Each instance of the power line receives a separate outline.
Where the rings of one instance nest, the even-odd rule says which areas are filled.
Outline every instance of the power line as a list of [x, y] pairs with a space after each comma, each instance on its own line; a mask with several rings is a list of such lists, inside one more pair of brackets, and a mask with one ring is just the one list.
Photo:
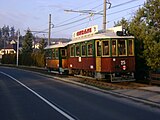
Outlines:
[[[66, 26], [79, 22], [87, 19], [89, 17], [84, 17], [80, 19], [70, 22], [66, 23], [64, 22], [72, 20], [80, 16], [78, 14], [78, 16], [68, 19], [60, 23], [64, 23], [65, 24], [61, 24], [54, 27], [55, 28], [63, 27]], [[132, 2], [138, 1], [136, 0], [131, 0], [127, 2], [126, 2], [113, 6], [110, 7], [113, 8], [114, 8], [128, 4]], [[115, 12], [108, 14], [106, 15], [110, 15], [125, 11], [142, 5], [144, 4], [142, 4], [132, 7], [128, 8]], [[77, 26], [88, 23], [88, 21], [86, 22], [80, 23], [80, 24], [69, 27], [55, 32], [53, 33], [61, 32], [59, 31], [70, 29]], [[93, 9], [97, 8], [103, 5], [104, 4], [101, 4], [97, 6], [93, 8], [91, 9]], [[100, 18], [103, 16], [93, 19], [95, 20]], [[49, 29], [46, 29], [42, 31], [46, 31]], [[102, 12], [101, 10], [99, 13]]]
[[[133, 7], [127, 8], [116, 12], [110, 13], [110, 14], [107, 14], [109, 16], [110, 15], [116, 14], [133, 8], [135, 8], [144, 4], [141, 4]], [[67, 27], [67, 28], [57, 31], [53, 33], [56, 33], [62, 31], [62, 30], [67, 30], [79, 26], [79, 25], [82, 25], [88, 23], [88, 21], [87, 22], [85, 22], [73, 26], [75, 26]], [[122, 17], [119, 17], [109, 21], [107, 23], [111, 22], [120, 18], [122, 18]], [[102, 16], [96, 18], [94, 20], [96, 20], [102, 18]], [[130, 13], [126, 15], [125, 16], [127, 16], [130, 15]], [[124, 17], [124, 16], [123, 17]]]
[[[74, 23], [82, 21], [88, 18], [85, 17], [83, 18], [82, 18], [78, 20], [68, 23], [57, 26], [53, 27], [56, 28], [66, 26], [67, 26]], [[111, 15], [119, 13], [130, 9], [135, 8], [144, 4], [141, 4], [133, 7], [128, 8], [115, 12], [108, 14], [107, 13], [108, 16]]]
[[[59, 23], [57, 24], [63, 24], [64, 22], [72, 20], [79, 17], [80, 15], [73, 17]], [[89, 5], [94, 2], [99, 0], [96, 0], [94, 1], [87, 3], [89, 4], [83, 5], [83, 7]], [[97, 6], [91, 9], [94, 9], [104, 4], [101, 4]], [[77, 9], [81, 8], [82, 7], [78, 7]], [[75, 9], [75, 8], [74, 7], [74, 9]]]
[[[83, 18], [82, 18], [78, 20], [71, 22], [63, 24], [58, 25], [53, 28], [61, 27], [72, 24], [73, 23], [75, 23], [81, 21], [88, 18], [85, 18], [87, 17]], [[131, 0], [126, 2], [113, 6], [110, 7], [113, 8], [125, 5], [130, 3], [133, 2], [138, 1], [136, 0]], [[64, 22], [60, 22], [62, 23], [66, 22], [67, 21], [72, 20], [80, 16], [75, 16], [77, 17], [74, 17], [64, 21]], [[91, 9], [92, 10], [103, 5], [104, 4], [101, 4]], [[98, 13], [104, 12], [102, 11], [104, 10], [97, 12]], [[128, 7], [127, 9], [129, 9]], [[130, 9], [131, 9], [131, 8], [130, 7]]]
[[[126, 2], [113, 6], [112, 5], [110, 9], [114, 8], [128, 4], [132, 2], [139, 1], [137, 0], [131, 0]], [[103, 10], [101, 11], [99, 11], [99, 13], [103, 12]]]
[[111, 7], [111, 8], [115, 8], [121, 6], [128, 4], [132, 2], [139, 1], [137, 0], [130, 0], [130, 1], [119, 4]]
[[[64, 26], [64, 24], [61, 25], [61, 24], [61, 23], [65, 23], [64, 22], [72, 20], [79, 17], [81, 15], [77, 15], [79, 16], [76, 16], [72, 18], [68, 19], [58, 24], [60, 24], [60, 25], [58, 25], [54, 27]], [[92, 10], [99, 7], [103, 5], [104, 4], [101, 4], [91, 9]], [[71, 21], [69, 24], [72, 23]], [[87, 18], [82, 18], [85, 19]], [[73, 23], [74, 23], [74, 22], [73, 21]], [[67, 24], [67, 23], [66, 22], [66, 24]]]
[[86, 19], [86, 17], [82, 18], [78, 20], [68, 23], [57, 26], [53, 27], [56, 28], [69, 25], [75, 23]]
[[[67, 27], [67, 28], [56, 31], [53, 33], [56, 33], [70, 29], [84, 24], [89, 23], [87, 22], [89, 21], [85, 22], [69, 27]], [[130, 13], [127, 14], [123, 16], [119, 17], [118, 17], [109, 21], [106, 22], [109, 23], [113, 21], [123, 17], [126, 16], [130, 15]], [[95, 20], [102, 18], [102, 16], [95, 18]]]
[[115, 12], [108, 14], [106, 15], [111, 15], [119, 13], [133, 8], [139, 7], [144, 4], [142, 4], [132, 7], [128, 8]]

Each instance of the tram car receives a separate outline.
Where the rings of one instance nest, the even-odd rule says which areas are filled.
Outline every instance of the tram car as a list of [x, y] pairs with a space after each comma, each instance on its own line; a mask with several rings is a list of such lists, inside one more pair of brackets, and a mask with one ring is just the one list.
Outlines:
[[68, 68], [67, 59], [67, 43], [61, 43], [57, 44], [45, 47], [45, 53], [46, 53], [45, 55], [46, 67], [48, 70], [49, 71], [53, 71], [57, 73], [63, 74], [67, 74], [68, 69], [66, 68]]
[[83, 76], [92, 77], [98, 79], [103, 79], [108, 80], [112, 82], [123, 81], [132, 81], [136, 79], [134, 79], [135, 65], [134, 42], [134, 37], [132, 36], [128, 36], [122, 28], [122, 26], [120, 26], [108, 29], [104, 32], [105, 31], [98, 31], [98, 27], [97, 25], [74, 32], [72, 35], [72, 41], [68, 42], [69, 43], [64, 43], [48, 46], [45, 48], [46, 54], [46, 66], [48, 70], [53, 71], [57, 71], [60, 73], [66, 73], [73, 74], [79, 76]]
[[119, 81], [132, 81], [136, 79], [134, 79], [135, 65], [134, 42], [134, 37], [132, 36], [127, 36], [121, 26], [113, 28], [108, 29], [104, 32], [100, 31], [98, 31], [98, 26], [91, 26], [93, 27], [85, 28], [85, 29], [74, 32], [72, 36], [72, 41], [69, 42], [67, 46], [68, 46], [68, 69], [70, 74], [73, 74], [83, 76], [87, 76], [92, 77], [98, 79], [106, 79], [112, 81], [110, 82]]

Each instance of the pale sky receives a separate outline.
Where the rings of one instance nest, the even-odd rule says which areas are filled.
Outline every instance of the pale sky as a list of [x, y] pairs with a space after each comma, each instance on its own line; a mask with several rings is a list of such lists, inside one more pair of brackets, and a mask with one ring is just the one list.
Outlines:
[[[52, 30], [51, 35], [52, 37], [61, 38], [71, 38], [72, 32], [94, 25], [98, 25], [100, 30], [101, 28], [102, 30], [102, 23], [103, 17], [100, 15], [95, 15], [91, 17], [90, 18], [88, 14], [82, 14], [75, 12], [66, 12], [63, 10], [74, 10], [78, 11], [87, 10], [93, 10], [94, 12], [98, 12], [103, 10], [103, 0], [1, 0], [0, 5], [0, 28], [4, 25], [14, 26], [16, 30], [20, 29], [22, 35], [24, 35], [24, 30], [27, 30], [29, 27], [31, 31], [42, 31], [47, 30], [45, 31], [46, 33], [48, 28], [49, 14], [53, 15], [52, 16], [52, 24], [54, 24], [54, 28]], [[111, 8], [107, 11], [107, 20], [108, 22], [107, 27], [113, 27], [115, 21], [121, 20], [122, 16], [128, 20], [132, 19], [131, 18], [138, 9], [140, 5], [142, 6], [146, 0], [110, 0], [111, 5], [112, 4]], [[39, 36], [44, 36], [43, 34], [36, 34]], [[46, 38], [49, 34], [44, 34]]]

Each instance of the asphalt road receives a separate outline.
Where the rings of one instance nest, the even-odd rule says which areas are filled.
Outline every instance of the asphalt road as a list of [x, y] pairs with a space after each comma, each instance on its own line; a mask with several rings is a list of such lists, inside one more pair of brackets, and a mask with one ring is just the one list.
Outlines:
[[3, 120], [66, 120], [64, 119], [79, 120], [160, 120], [160, 110], [157, 108], [149, 106], [119, 97], [111, 95], [97, 91], [86, 88], [71, 84], [62, 82], [58, 80], [54, 80], [53, 78], [47, 78], [38, 74], [21, 70], [10, 68], [0, 67], [0, 119]]

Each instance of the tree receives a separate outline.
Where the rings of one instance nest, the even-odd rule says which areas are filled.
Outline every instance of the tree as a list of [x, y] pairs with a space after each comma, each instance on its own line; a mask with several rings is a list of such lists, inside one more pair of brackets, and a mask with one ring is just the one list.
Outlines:
[[42, 38], [40, 42], [40, 44], [39, 49], [41, 53], [44, 53], [44, 49], [46, 45], [45, 39]]
[[140, 54], [142, 58], [143, 56], [146, 61], [146, 64], [152, 69], [156, 69], [160, 68], [160, 52], [157, 51], [160, 51], [160, 13], [160, 1], [158, 0], [147, 0], [143, 7], [138, 10], [135, 16], [130, 24], [130, 32], [133, 33], [140, 47], [139, 48], [137, 51], [139, 51], [139, 56]]
[[149, 66], [153, 69], [157, 69], [160, 68], [160, 1], [158, 0], [148, 0], [144, 7], [144, 13], [146, 17], [145, 16], [144, 21], [146, 24], [146, 33], [147, 33], [145, 37], [144, 44], [144, 49], [145, 47], [144, 53], [145, 59], [146, 57], [147, 65]]
[[27, 30], [27, 32], [25, 36], [24, 37], [23, 43], [22, 46], [22, 55], [21, 53], [22, 57], [21, 60], [21, 64], [26, 65], [32, 65], [32, 59], [31, 55], [33, 51], [32, 44], [33, 36], [31, 32], [29, 31], [31, 30]]
[[32, 32], [31, 34], [30, 30], [27, 30], [27, 32], [25, 36], [24, 35], [24, 39], [22, 45], [22, 52], [23, 54], [30, 53], [30, 55], [33, 51], [32, 45], [33, 37]]
[[120, 21], [114, 22], [114, 27], [118, 26], [122, 26], [122, 27], [127, 29], [129, 26], [129, 22], [124, 18], [123, 17]]
[[14, 39], [15, 35], [15, 29], [16, 28], [12, 27], [10, 29], [10, 35], [11, 39]]

